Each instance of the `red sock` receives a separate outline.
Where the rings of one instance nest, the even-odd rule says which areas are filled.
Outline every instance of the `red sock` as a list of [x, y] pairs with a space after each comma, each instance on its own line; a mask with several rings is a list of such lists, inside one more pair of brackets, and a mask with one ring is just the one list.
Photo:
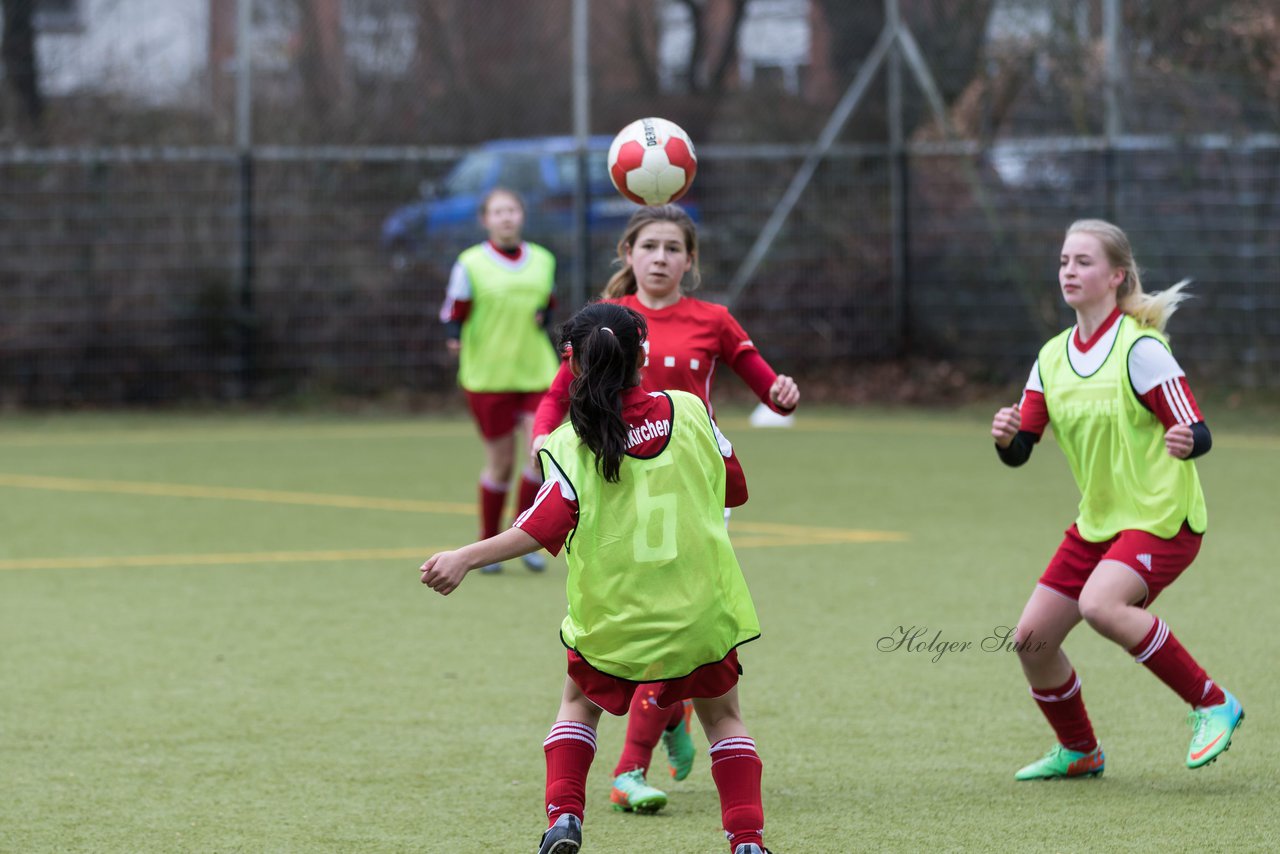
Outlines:
[[1212, 706], [1226, 702], [1221, 690], [1171, 633], [1163, 620], [1156, 617], [1151, 629], [1141, 642], [1129, 651], [1136, 661], [1144, 665], [1192, 707]]
[[481, 528], [479, 538], [485, 539], [499, 534], [499, 528], [508, 490], [507, 486], [493, 483], [486, 478], [482, 478], [479, 485], [479, 497]]
[[596, 732], [589, 725], [573, 721], [556, 721], [544, 743], [546, 762], [546, 779], [545, 800], [549, 827], [563, 814], [571, 814], [582, 820], [584, 814], [586, 781], [596, 748]]
[[1049, 689], [1030, 688], [1031, 694], [1057, 736], [1058, 741], [1067, 749], [1087, 753], [1098, 747], [1083, 700], [1080, 681], [1073, 669], [1068, 680], [1060, 686]]
[[634, 693], [628, 714], [628, 723], [624, 747], [614, 772], [614, 777], [638, 768], [647, 774], [654, 748], [658, 743], [671, 715], [671, 710], [658, 707], [654, 702], [659, 689], [652, 686], [641, 686]]
[[723, 826], [729, 839], [730, 851], [745, 843], [755, 843], [763, 848], [763, 835], [764, 818], [761, 791], [762, 763], [756, 752], [754, 741], [748, 737], [733, 737], [720, 740], [710, 747], [711, 772], [720, 797]]
[[531, 507], [542, 484], [540, 476], [534, 471], [527, 469], [522, 473], [518, 494], [517, 516]]

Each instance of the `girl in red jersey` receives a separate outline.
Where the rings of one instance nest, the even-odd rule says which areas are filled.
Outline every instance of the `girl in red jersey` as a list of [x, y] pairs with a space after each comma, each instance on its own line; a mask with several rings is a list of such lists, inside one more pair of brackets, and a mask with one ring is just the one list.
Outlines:
[[[675, 389], [698, 395], [710, 409], [711, 387], [716, 367], [723, 362], [736, 372], [771, 410], [784, 414], [794, 411], [801, 395], [793, 378], [776, 374], [726, 307], [687, 296], [683, 284], [690, 277], [695, 288], [700, 282], [696, 227], [687, 214], [675, 205], [641, 208], [631, 217], [617, 246], [620, 267], [603, 290], [604, 301], [617, 303], [638, 312], [648, 323], [648, 337], [641, 386], [648, 391]], [[666, 793], [649, 784], [646, 777], [654, 748], [661, 739], [666, 749], [671, 777], [682, 781], [690, 772], [695, 754], [689, 726], [690, 706], [661, 707], [653, 691], [641, 690], [634, 694], [624, 749], [614, 770], [615, 782], [610, 795], [616, 809], [648, 813], [662, 809], [668, 801]], [[565, 361], [538, 408], [533, 427], [535, 453], [545, 436], [561, 424], [568, 408], [568, 389], [573, 375]]]
[[[553, 298], [555, 259], [547, 249], [520, 239], [524, 220], [523, 202], [515, 192], [498, 187], [486, 195], [478, 213], [489, 240], [463, 251], [453, 267], [440, 319], [446, 324], [450, 352], [459, 357], [459, 379], [484, 442], [485, 462], [479, 485], [480, 535], [483, 539], [498, 534], [515, 462], [515, 429], [520, 425], [526, 426], [556, 371], [557, 359], [546, 330]], [[531, 464], [522, 473], [516, 512], [527, 509], [542, 482]], [[526, 567], [537, 572], [545, 568], [545, 559], [536, 553], [525, 556]], [[484, 568], [489, 573], [501, 571], [501, 564], [495, 563]]]
[[614, 304], [596, 303], [583, 308], [565, 326], [561, 337], [575, 378], [570, 389], [570, 422], [552, 433], [539, 453], [545, 481], [532, 507], [507, 531], [490, 539], [431, 557], [421, 566], [421, 581], [444, 595], [453, 591], [471, 569], [545, 547], [555, 553], [563, 546], [569, 554], [568, 611], [560, 632], [569, 667], [557, 718], [544, 744], [547, 772], [545, 800], [548, 823], [538, 854], [574, 854], [581, 848], [586, 779], [595, 752], [597, 727], [602, 711], [624, 715], [639, 689], [651, 690], [659, 703], [677, 708], [690, 697], [711, 746], [712, 773], [720, 798], [723, 824], [733, 854], [763, 854], [762, 764], [741, 716], [736, 685], [740, 676], [736, 647], [760, 636], [757, 615], [722, 521], [723, 509], [746, 501], [746, 480], [729, 444], [698, 397], [682, 391], [646, 392], [639, 384], [646, 322], [638, 313]]
[[1144, 294], [1127, 236], [1118, 227], [1100, 220], [1080, 220], [1068, 229], [1061, 252], [1059, 280], [1064, 299], [1075, 311], [1078, 323], [1043, 346], [1019, 405], [998, 410], [991, 429], [1001, 461], [1013, 467], [1024, 464], [1050, 421], [1082, 494], [1078, 516], [1041, 577], [1017, 624], [1018, 652], [1032, 695], [1056, 734], [1058, 743], [1041, 759], [1016, 772], [1016, 780], [1028, 780], [1100, 775], [1106, 763], [1084, 706], [1079, 678], [1061, 647], [1068, 633], [1081, 621], [1125, 649], [1189, 704], [1193, 733], [1185, 764], [1193, 770], [1214, 761], [1227, 747], [1244, 714], [1239, 700], [1216, 684], [1147, 606], [1195, 560], [1207, 522], [1203, 495], [1193, 459], [1209, 451], [1211, 438], [1182, 369], [1172, 355], [1162, 329], [1184, 295], [1185, 281], [1159, 294]]

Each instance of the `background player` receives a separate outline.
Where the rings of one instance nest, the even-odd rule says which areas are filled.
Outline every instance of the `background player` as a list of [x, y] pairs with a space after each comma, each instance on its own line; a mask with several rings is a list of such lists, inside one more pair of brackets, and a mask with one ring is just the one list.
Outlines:
[[[696, 225], [677, 205], [640, 208], [630, 219], [617, 246], [619, 268], [604, 288], [603, 299], [630, 308], [645, 318], [649, 331], [640, 386], [647, 390], [679, 389], [699, 396], [710, 410], [711, 389], [717, 365], [728, 364], [774, 412], [788, 413], [794, 410], [801, 397], [796, 383], [788, 376], [776, 374], [726, 307], [689, 297], [683, 283], [690, 278], [695, 288], [700, 282]], [[671, 776], [682, 781], [690, 772], [695, 755], [689, 724], [690, 707], [660, 708], [652, 691], [644, 689], [635, 692], [623, 751], [615, 767], [611, 798], [616, 808], [651, 813], [667, 805], [667, 794], [648, 783], [647, 774], [654, 748], [661, 739], [665, 744]], [[539, 406], [533, 427], [535, 452], [546, 435], [561, 424], [568, 409], [568, 390], [573, 376], [566, 361]]]
[[747, 500], [745, 479], [730, 446], [697, 396], [678, 391], [651, 394], [638, 386], [646, 324], [640, 315], [620, 306], [597, 302], [583, 309], [566, 324], [561, 343], [571, 354], [570, 423], [551, 434], [540, 454], [546, 480], [531, 508], [500, 536], [432, 557], [422, 567], [422, 581], [444, 595], [455, 589], [470, 569], [544, 547], [556, 554], [563, 544], [569, 554], [568, 612], [560, 633], [568, 652], [568, 675], [557, 720], [544, 743], [547, 766], [546, 808], [550, 826], [543, 837], [539, 854], [572, 854], [580, 849], [587, 774], [595, 751], [596, 731], [601, 711], [624, 714], [641, 683], [655, 691], [659, 704], [677, 708], [690, 697], [711, 746], [712, 774], [720, 796], [723, 823], [733, 854], [762, 854], [763, 810], [760, 792], [761, 763], [741, 717], [736, 686], [739, 676], [736, 647], [759, 636], [757, 616], [723, 523], [723, 508]]
[[[517, 425], [527, 426], [540, 399], [555, 374], [558, 361], [546, 331], [553, 302], [555, 259], [546, 248], [521, 240], [524, 217], [523, 202], [515, 192], [498, 187], [485, 196], [478, 215], [489, 239], [462, 252], [454, 265], [440, 315], [448, 330], [448, 348], [460, 358], [458, 378], [484, 441], [485, 463], [479, 482], [480, 538], [487, 538], [498, 534], [514, 468]], [[517, 512], [527, 509], [542, 482], [530, 463], [522, 473], [517, 500]], [[545, 569], [545, 558], [534, 552], [523, 559], [531, 570]], [[484, 567], [485, 572], [501, 571], [500, 562]]]
[[1195, 560], [1207, 522], [1205, 503], [1193, 459], [1208, 451], [1212, 441], [1183, 371], [1170, 352], [1162, 329], [1184, 295], [1185, 281], [1159, 294], [1144, 294], [1127, 236], [1118, 227], [1100, 220], [1080, 220], [1069, 226], [1061, 252], [1059, 281], [1065, 302], [1075, 310], [1078, 323], [1045, 344], [1032, 370], [1020, 406], [1000, 409], [991, 428], [1001, 460], [1014, 467], [1025, 463], [1050, 420], [1081, 492], [1080, 511], [1027, 603], [1018, 624], [1018, 640], [1028, 642], [1019, 655], [1032, 694], [1059, 739], [1046, 756], [1018, 771], [1015, 778], [1026, 780], [1101, 774], [1106, 763], [1084, 706], [1079, 678], [1060, 645], [1080, 620], [1124, 648], [1190, 705], [1193, 733], [1185, 764], [1202, 768], [1227, 748], [1244, 712], [1238, 700], [1214, 682], [1147, 606]]

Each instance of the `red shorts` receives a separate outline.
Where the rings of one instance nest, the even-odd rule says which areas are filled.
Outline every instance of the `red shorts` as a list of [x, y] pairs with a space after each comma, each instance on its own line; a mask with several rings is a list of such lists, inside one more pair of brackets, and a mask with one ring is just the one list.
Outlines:
[[483, 437], [491, 440], [504, 437], [513, 432], [522, 417], [533, 417], [545, 392], [472, 392], [464, 389], [469, 405]]
[[1168, 540], [1140, 530], [1125, 530], [1107, 541], [1096, 543], [1084, 540], [1074, 523], [1065, 533], [1065, 537], [1039, 580], [1039, 584], [1077, 601], [1081, 591], [1096, 566], [1103, 560], [1117, 561], [1131, 569], [1145, 584], [1148, 593], [1141, 607], [1146, 607], [1193, 562], [1201, 546], [1202, 535], [1194, 532], [1184, 523], [1178, 533]]
[[615, 716], [624, 716], [630, 707], [634, 692], [643, 685], [661, 686], [654, 701], [660, 707], [665, 708], [689, 698], [712, 698], [722, 696], [736, 685], [742, 672], [735, 649], [718, 662], [701, 666], [688, 675], [678, 679], [644, 683], [634, 682], [606, 674], [589, 665], [575, 650], [567, 650], [569, 676], [589, 700]]

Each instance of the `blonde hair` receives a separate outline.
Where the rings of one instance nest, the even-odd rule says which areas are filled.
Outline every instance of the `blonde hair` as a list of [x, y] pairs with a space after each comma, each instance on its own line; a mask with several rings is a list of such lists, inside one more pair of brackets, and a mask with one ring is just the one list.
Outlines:
[[698, 264], [698, 244], [696, 226], [686, 212], [677, 206], [669, 205], [642, 207], [632, 215], [617, 245], [617, 259], [615, 263], [621, 268], [611, 276], [602, 293], [603, 298], [615, 299], [622, 296], [636, 293], [638, 287], [634, 271], [627, 261], [627, 253], [633, 246], [641, 230], [652, 223], [671, 222], [680, 227], [684, 237], [685, 248], [693, 262], [690, 272], [693, 285], [685, 290], [695, 290], [701, 282], [700, 270]]
[[1183, 301], [1191, 296], [1184, 290], [1191, 280], [1187, 278], [1160, 292], [1146, 293], [1141, 284], [1139, 269], [1134, 258], [1130, 243], [1124, 231], [1110, 222], [1098, 219], [1081, 219], [1071, 224], [1065, 234], [1085, 233], [1098, 238], [1111, 265], [1124, 271], [1125, 277], [1117, 290], [1117, 304], [1122, 312], [1134, 318], [1139, 324], [1153, 328], [1163, 333], [1169, 319]]

